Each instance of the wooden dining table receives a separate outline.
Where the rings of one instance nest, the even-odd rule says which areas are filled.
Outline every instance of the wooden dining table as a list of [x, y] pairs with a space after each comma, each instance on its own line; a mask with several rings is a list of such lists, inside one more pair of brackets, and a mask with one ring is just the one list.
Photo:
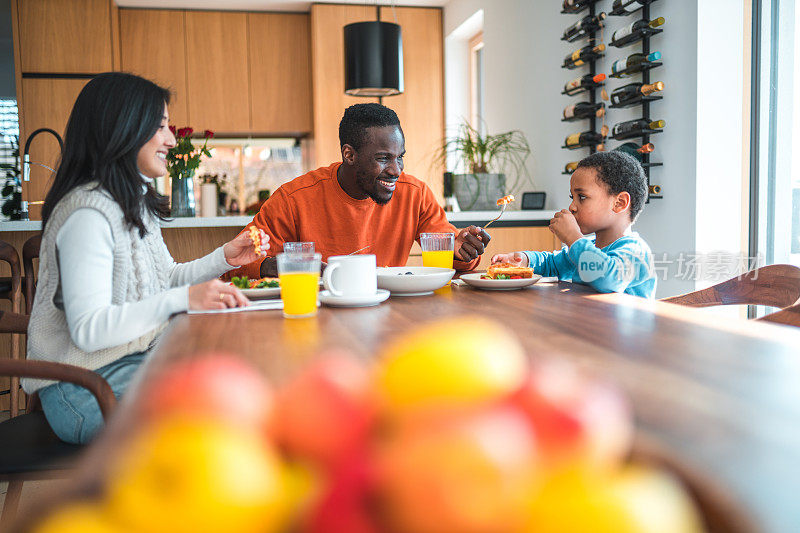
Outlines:
[[[413, 297], [394, 296], [378, 306], [359, 308], [320, 308], [315, 318], [287, 319], [277, 310], [175, 316], [142, 372], [143, 381], [178, 358], [195, 357], [208, 351], [233, 353], [254, 363], [277, 386], [327, 350], [342, 350], [371, 366], [385, 344], [419, 326], [444, 317], [478, 314], [504, 324], [517, 336], [531, 358], [553, 358], [570, 361], [589, 372], [617, 384], [626, 392], [633, 408], [637, 433], [659, 443], [681, 458], [688, 467], [709, 476], [728, 490], [763, 531], [800, 531], [800, 328], [729, 318], [698, 310], [621, 294], [598, 294], [585, 286], [566, 282], [538, 283], [519, 291], [483, 291], [455, 282], [432, 295]], [[101, 479], [109, 455], [134, 431], [137, 388], [133, 387], [106, 430], [89, 449], [78, 471], [85, 481]], [[484, 332], [466, 329], [461, 334], [479, 339]]]

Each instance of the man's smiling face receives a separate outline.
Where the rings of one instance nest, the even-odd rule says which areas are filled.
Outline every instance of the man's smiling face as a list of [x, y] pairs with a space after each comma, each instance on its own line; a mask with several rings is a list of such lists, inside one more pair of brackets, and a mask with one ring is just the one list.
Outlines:
[[396, 186], [396, 182], [403, 170], [403, 157], [405, 153], [404, 138], [401, 129], [397, 126], [387, 126], [383, 127], [371, 127], [366, 129], [365, 141], [362, 146], [356, 153], [354, 160], [354, 168], [356, 176], [356, 182], [360, 190], [379, 205], [384, 205], [390, 201]]

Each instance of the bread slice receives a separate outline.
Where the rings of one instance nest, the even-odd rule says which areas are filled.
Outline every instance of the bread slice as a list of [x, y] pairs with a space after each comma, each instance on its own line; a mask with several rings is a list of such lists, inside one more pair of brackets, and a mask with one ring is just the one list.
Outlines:
[[514, 277], [527, 278], [533, 278], [533, 269], [528, 267], [522, 267], [507, 263], [498, 263], [490, 266], [487, 270], [485, 278], [492, 279], [498, 279], [498, 276], [508, 276], [508, 278]]

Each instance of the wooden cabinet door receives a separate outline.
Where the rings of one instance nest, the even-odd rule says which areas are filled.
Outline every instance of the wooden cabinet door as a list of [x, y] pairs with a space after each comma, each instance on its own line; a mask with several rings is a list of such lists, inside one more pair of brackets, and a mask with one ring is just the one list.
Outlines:
[[235, 133], [246, 133], [250, 127], [247, 28], [247, 14], [235, 12], [190, 12], [185, 13], [186, 21], [188, 107], [190, 125], [196, 130], [210, 129], [216, 132]]
[[285, 133], [293, 136], [312, 131], [310, 24], [310, 18], [308, 14], [248, 13], [250, 87], [251, 131], [257, 133]]
[[46, 73], [98, 73], [112, 70], [112, 0], [24, 0], [17, 3], [19, 12], [19, 35], [22, 72]]
[[120, 9], [119, 14], [122, 70], [143, 76], [172, 91], [169, 108], [170, 112], [170, 122], [178, 127], [189, 125], [188, 121], [186, 67], [186, 54], [184, 12], [175, 10]]
[[[79, 92], [89, 80], [85, 79], [49, 79], [23, 78], [22, 84], [24, 112], [21, 117], [23, 124], [23, 130], [26, 136], [38, 128], [46, 127], [55, 130], [63, 137], [67, 122], [73, 106]], [[55, 169], [60, 153], [57, 141], [51, 134], [43, 133], [36, 136], [32, 142], [29, 152], [31, 161], [43, 164]], [[30, 182], [23, 182], [23, 199], [30, 202], [43, 200], [55, 175], [39, 165], [31, 165]], [[31, 219], [40, 219], [41, 206], [30, 206]], [[25, 147], [25, 139], [21, 139], [21, 149]]]
[[[312, 55], [314, 150], [316, 166], [323, 166], [342, 159], [338, 135], [338, 126], [344, 111], [348, 106], [358, 103], [377, 102], [377, 98], [357, 97], [348, 96], [344, 92], [344, 26], [351, 23], [371, 20], [375, 20], [376, 12], [374, 6], [313, 4], [311, 8], [311, 39]], [[385, 99], [386, 104], [391, 106], [390, 99]]]
[[402, 33], [404, 68], [404, 94], [383, 98], [383, 104], [393, 109], [399, 117], [405, 136], [406, 157], [405, 168], [408, 173], [426, 182], [439, 201], [443, 201], [443, 165], [436, 160], [436, 154], [444, 139], [444, 99], [442, 10], [437, 8], [383, 7], [380, 12], [382, 21], [400, 24]]

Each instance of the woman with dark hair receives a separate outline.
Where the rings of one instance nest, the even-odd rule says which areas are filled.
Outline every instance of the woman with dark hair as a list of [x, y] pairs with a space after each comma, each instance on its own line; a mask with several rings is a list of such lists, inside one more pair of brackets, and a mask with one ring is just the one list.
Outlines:
[[[121, 395], [165, 326], [170, 315], [188, 310], [217, 309], [247, 305], [247, 299], [234, 287], [216, 278], [229, 270], [265, 257], [268, 237], [261, 231], [261, 248], [257, 253], [245, 232], [203, 258], [187, 263], [175, 264], [161, 236], [160, 223], [168, 216], [168, 201], [153, 188], [153, 179], [167, 174], [166, 154], [176, 141], [168, 126], [168, 91], [145, 79], [126, 73], [104, 73], [93, 78], [79, 94], [68, 121], [61, 161], [42, 211], [43, 225], [38, 284], [28, 332], [28, 358], [66, 363], [92, 369], [106, 379], [117, 396]], [[28, 394], [38, 391], [47, 420], [60, 439], [76, 443], [87, 442], [103, 424], [96, 400], [86, 389], [67, 383], [25, 378], [22, 385]]]

